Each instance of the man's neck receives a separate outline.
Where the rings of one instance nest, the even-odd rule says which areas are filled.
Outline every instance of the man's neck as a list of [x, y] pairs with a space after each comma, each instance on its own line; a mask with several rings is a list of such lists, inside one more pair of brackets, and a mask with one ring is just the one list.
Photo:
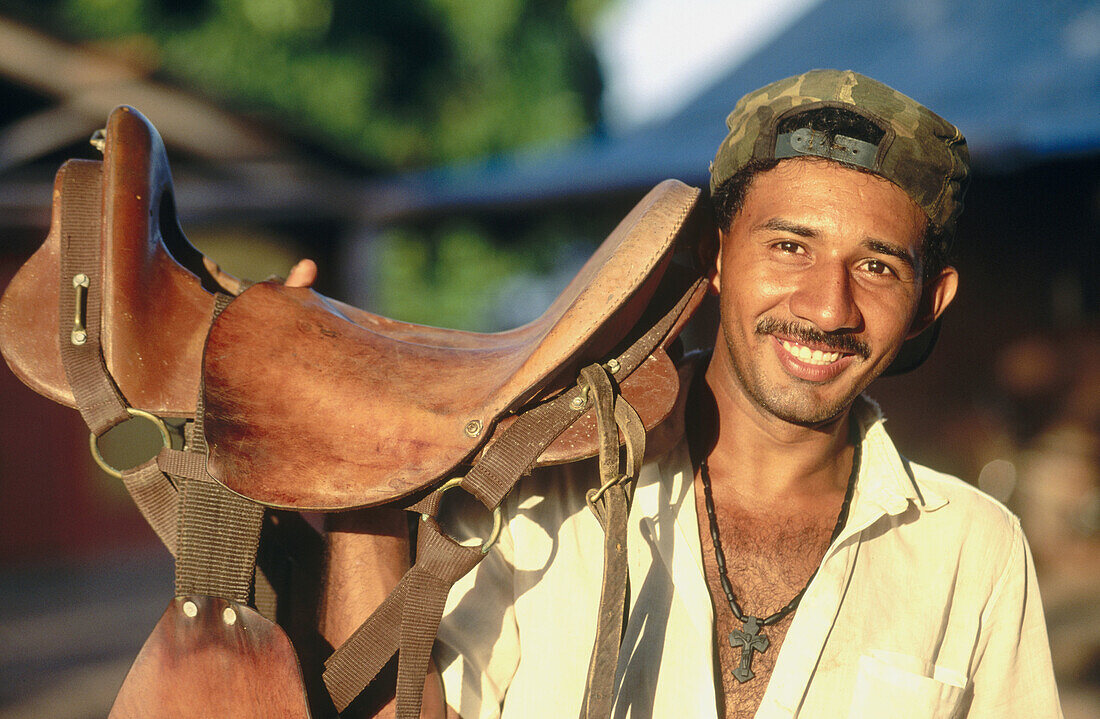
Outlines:
[[844, 491], [852, 464], [853, 452], [849, 439], [850, 407], [834, 419], [821, 425], [804, 426], [785, 421], [768, 413], [744, 392], [728, 361], [717, 350], [704, 377], [713, 400], [717, 434], [706, 458], [715, 487], [716, 500], [720, 505], [724, 500], [766, 508], [780, 505], [795, 506]]

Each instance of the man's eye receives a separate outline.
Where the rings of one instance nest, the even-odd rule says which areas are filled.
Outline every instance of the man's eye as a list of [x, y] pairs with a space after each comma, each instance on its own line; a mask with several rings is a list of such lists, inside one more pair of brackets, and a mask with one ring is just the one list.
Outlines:
[[774, 244], [773, 247], [785, 253], [797, 254], [805, 252], [800, 244], [792, 241], [781, 241]]
[[893, 274], [893, 270], [886, 264], [881, 261], [872, 259], [873, 260], [867, 260], [864, 264], [865, 269], [872, 274], [881, 275], [886, 275]]

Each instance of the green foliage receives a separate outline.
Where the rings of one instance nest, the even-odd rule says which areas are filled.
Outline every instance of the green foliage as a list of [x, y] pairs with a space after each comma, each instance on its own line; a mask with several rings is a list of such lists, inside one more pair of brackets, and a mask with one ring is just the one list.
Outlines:
[[595, 122], [601, 81], [587, 35], [600, 0], [266, 0], [45, 0], [33, 10], [83, 38], [153, 49], [160, 72], [220, 96], [248, 112], [265, 111], [382, 171], [429, 165], [482, 156], [536, 143], [573, 138], [586, 132]]
[[395, 230], [380, 237], [377, 257], [381, 271], [375, 299], [381, 312], [396, 315], [408, 321], [439, 326], [472, 329], [485, 317], [497, 299], [496, 290], [506, 278], [521, 270], [525, 262], [515, 253], [493, 248], [476, 228], [468, 225], [459, 225], [440, 231], [432, 242], [425, 242], [412, 230]]
[[[454, 221], [433, 230], [426, 231], [408, 227], [392, 229], [381, 234], [372, 248], [377, 275], [371, 288], [372, 305], [382, 314], [417, 323], [478, 331], [507, 329], [532, 318], [545, 309], [567, 280], [560, 270], [570, 277], [591, 248], [579, 247], [567, 239], [577, 234], [577, 228], [542, 222], [522, 231], [522, 239], [505, 245], [489, 241], [484, 228], [472, 222]], [[532, 290], [543, 290], [533, 297], [529, 296]]]
[[[143, 62], [152, 62], [157, 73], [221, 98], [223, 103], [247, 113], [262, 112], [380, 172], [442, 164], [580, 136], [594, 126], [602, 83], [588, 37], [598, 11], [610, 0], [8, 0], [24, 16], [71, 37], [124, 48], [139, 48]], [[531, 220], [522, 227], [487, 226], [471, 219], [451, 221], [435, 228], [407, 227], [383, 230], [373, 251], [372, 308], [387, 315], [428, 324], [483, 330], [511, 322], [511, 314], [498, 312], [502, 301], [520, 317], [542, 309], [548, 298], [534, 290], [540, 281], [530, 281], [522, 311], [513, 298], [502, 299], [511, 277], [571, 272], [568, 240], [591, 235], [571, 217], [558, 226]], [[542, 288], [565, 283], [557, 275]]]

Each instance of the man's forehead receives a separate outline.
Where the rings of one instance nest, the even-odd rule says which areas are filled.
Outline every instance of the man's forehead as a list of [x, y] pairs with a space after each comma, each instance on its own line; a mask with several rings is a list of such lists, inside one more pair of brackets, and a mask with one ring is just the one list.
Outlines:
[[795, 158], [781, 161], [773, 168], [758, 173], [747, 186], [741, 208], [732, 221], [749, 223], [748, 230], [780, 230], [807, 237], [832, 229], [851, 231], [858, 225], [864, 229], [860, 239], [879, 241], [907, 251], [918, 258], [928, 222], [926, 214], [908, 194], [888, 179], [829, 160], [817, 158]]

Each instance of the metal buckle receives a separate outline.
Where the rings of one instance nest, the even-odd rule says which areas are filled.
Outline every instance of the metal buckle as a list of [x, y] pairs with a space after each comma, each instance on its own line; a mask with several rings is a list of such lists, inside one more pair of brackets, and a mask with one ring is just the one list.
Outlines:
[[[482, 541], [480, 549], [482, 554], [486, 554], [497, 540], [499, 536], [502, 526], [502, 512], [499, 504], [493, 509], [493, 526], [491, 531], [489, 537]], [[447, 491], [461, 486], [461, 482], [465, 477], [456, 477], [449, 480], [439, 487], [436, 491], [441, 500], [443, 494]], [[442, 531], [442, 526], [439, 531], [456, 543], [461, 545], [462, 541], [454, 538]], [[431, 516], [425, 513], [421, 513], [421, 521], [427, 521]]]
[[[171, 448], [171, 438], [167, 426], [161, 418], [153, 414], [143, 410], [127, 407], [127, 411], [131, 418], [140, 418], [145, 419], [153, 423], [159, 431], [165, 448]], [[102, 456], [98, 446], [98, 436], [93, 433], [90, 436], [90, 448], [93, 459], [102, 470], [114, 478], [121, 479], [125, 470], [120, 470], [108, 464]]]
[[620, 475], [610, 480], [597, 489], [590, 489], [586, 494], [586, 501], [590, 504], [594, 505], [602, 497], [605, 492], [613, 486], [624, 482], [630, 479], [627, 475]]

